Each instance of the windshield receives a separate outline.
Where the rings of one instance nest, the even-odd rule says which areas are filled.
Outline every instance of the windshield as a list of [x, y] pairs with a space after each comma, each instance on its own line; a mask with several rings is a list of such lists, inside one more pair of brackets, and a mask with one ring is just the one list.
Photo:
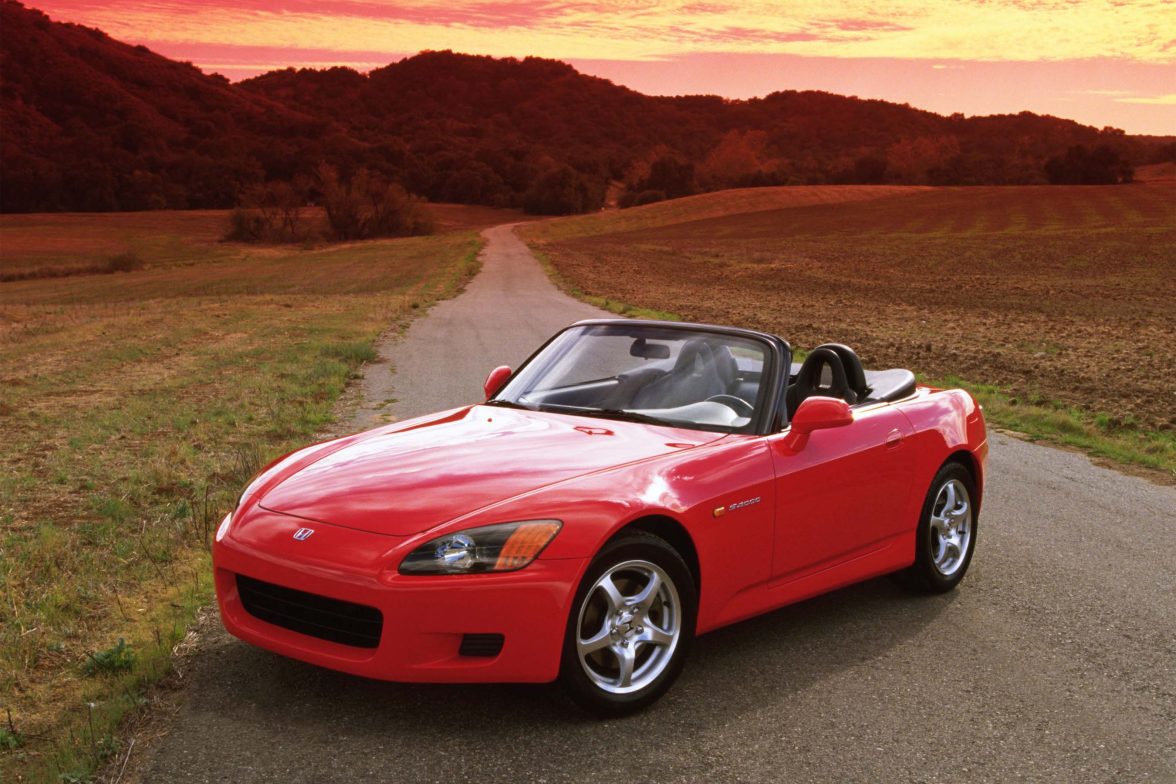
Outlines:
[[749, 431], [754, 425], [762, 404], [767, 346], [757, 340], [718, 332], [629, 324], [621, 325], [588, 325], [567, 330], [537, 354], [490, 403], [542, 410], [728, 432]]

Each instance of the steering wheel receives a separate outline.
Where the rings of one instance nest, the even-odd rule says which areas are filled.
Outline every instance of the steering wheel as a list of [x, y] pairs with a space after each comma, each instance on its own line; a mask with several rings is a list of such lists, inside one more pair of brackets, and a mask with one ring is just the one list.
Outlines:
[[744, 399], [730, 394], [718, 394], [707, 398], [705, 402], [716, 402], [725, 405], [735, 411], [739, 416], [750, 418], [754, 413], [754, 407]]

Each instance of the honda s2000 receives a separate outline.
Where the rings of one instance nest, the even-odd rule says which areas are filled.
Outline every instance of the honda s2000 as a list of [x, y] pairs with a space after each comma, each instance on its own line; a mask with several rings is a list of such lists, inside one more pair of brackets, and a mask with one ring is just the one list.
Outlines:
[[908, 370], [865, 371], [853, 350], [837, 343], [820, 346], [795, 365], [788, 342], [767, 333], [703, 325], [603, 319], [576, 324], [558, 333], [516, 371], [500, 366], [485, 380], [485, 401], [308, 447], [272, 463], [251, 483], [217, 531], [213, 552], [218, 600], [226, 629], [246, 641], [296, 659], [372, 678], [419, 682], [561, 682], [582, 706], [611, 716], [643, 708], [663, 694], [680, 672], [693, 636], [861, 580], [895, 571], [921, 591], [949, 591], [963, 579], [974, 550], [988, 448], [981, 409], [967, 392], [920, 387]]

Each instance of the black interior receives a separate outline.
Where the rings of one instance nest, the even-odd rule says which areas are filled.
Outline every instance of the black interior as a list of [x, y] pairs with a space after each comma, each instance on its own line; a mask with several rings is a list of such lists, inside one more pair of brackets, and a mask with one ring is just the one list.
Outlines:
[[869, 392], [862, 364], [856, 352], [847, 345], [836, 343], [825, 343], [817, 348], [822, 349], [829, 349], [836, 353], [841, 362], [846, 378], [847, 386], [859, 402], [866, 400]]
[[[660, 344], [636, 343], [629, 353], [653, 359], [647, 366], [633, 369], [614, 376], [544, 391], [535, 395], [535, 400], [547, 404], [626, 410], [648, 410], [671, 409], [705, 400], [729, 401], [728, 405], [743, 417], [745, 407], [752, 410], [762, 382], [762, 371], [757, 365], [737, 358], [726, 345], [703, 338], [695, 338], [684, 342], [675, 359], [660, 359]], [[803, 363], [793, 363], [784, 395], [787, 416], [790, 420], [804, 400], [814, 395], [845, 400], [851, 407], [896, 401], [910, 396], [916, 389], [915, 375], [907, 369], [865, 370], [856, 352], [845, 344], [825, 343], [812, 350]]]
[[888, 402], [900, 400], [914, 394], [916, 387], [916, 377], [912, 371], [905, 369], [890, 369], [879, 371], [865, 371], [866, 379], [869, 389], [869, 396], [865, 402]]
[[878, 371], [866, 371], [855, 351], [843, 344], [826, 343], [814, 349], [801, 364], [794, 363], [786, 394], [787, 416], [792, 417], [803, 400], [813, 396], [822, 396], [842, 399], [852, 406], [900, 400], [914, 393], [917, 380], [911, 371], [904, 369], [893, 369]]
[[787, 407], [789, 418], [793, 416], [801, 403], [807, 398], [815, 396], [838, 398], [845, 400], [852, 405], [857, 402], [857, 395], [850, 389], [842, 360], [835, 351], [826, 347], [819, 347], [810, 352], [801, 366], [794, 382], [789, 385], [786, 395]]

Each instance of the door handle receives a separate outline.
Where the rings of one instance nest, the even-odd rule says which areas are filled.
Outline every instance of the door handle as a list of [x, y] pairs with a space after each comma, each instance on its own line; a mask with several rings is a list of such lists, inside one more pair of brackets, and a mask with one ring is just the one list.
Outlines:
[[887, 436], [886, 441], [886, 448], [891, 449], [901, 446], [903, 439], [903, 435], [901, 431], [897, 429], [893, 429]]

